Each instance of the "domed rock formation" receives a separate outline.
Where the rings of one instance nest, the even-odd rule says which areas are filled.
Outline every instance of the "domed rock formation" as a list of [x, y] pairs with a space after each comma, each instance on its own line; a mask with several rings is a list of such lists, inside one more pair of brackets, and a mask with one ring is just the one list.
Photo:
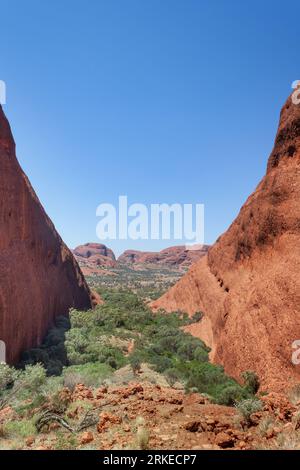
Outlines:
[[146, 252], [134, 250], [126, 250], [118, 259], [118, 263], [132, 265], [155, 265], [165, 267], [184, 269], [188, 267], [207, 253], [208, 248], [207, 244], [200, 247], [195, 246], [188, 249], [184, 246], [175, 246], [164, 249], [159, 252]]
[[104, 244], [92, 243], [88, 243], [76, 247], [73, 251], [73, 253], [80, 265], [82, 270], [86, 275], [93, 271], [98, 271], [99, 269], [108, 267], [112, 268], [116, 266], [116, 259], [114, 254], [112, 250], [108, 248]]
[[282, 110], [279, 127], [273, 150], [269, 158], [266, 175], [244, 205], [235, 221], [210, 249], [207, 255], [191, 267], [190, 271], [168, 292], [152, 305], [154, 309], [163, 308], [169, 311], [180, 309], [192, 313], [198, 310], [204, 311], [204, 317], [201, 322], [189, 327], [190, 332], [200, 337], [212, 348], [211, 356], [213, 361], [224, 365], [226, 371], [237, 378], [242, 371], [251, 369], [258, 373], [263, 385], [275, 389], [284, 389], [300, 379], [300, 366], [292, 363], [292, 343], [300, 337], [300, 132], [300, 105], [294, 105], [290, 96]]
[[76, 247], [73, 251], [73, 253], [77, 256], [85, 258], [89, 258], [100, 255], [98, 256], [106, 257], [114, 261], [116, 260], [115, 256], [112, 250], [107, 247], [103, 244], [95, 243], [86, 243], [86, 244]]
[[80, 309], [90, 308], [92, 303], [91, 294], [82, 274], [73, 256], [56, 231], [54, 226], [46, 214], [28, 180], [21, 168], [15, 156], [15, 145], [8, 122], [0, 106], [0, 248], [0, 339], [6, 343], [7, 362], [12, 363], [17, 361], [21, 351], [41, 343], [46, 332], [56, 316], [67, 314], [71, 306]]

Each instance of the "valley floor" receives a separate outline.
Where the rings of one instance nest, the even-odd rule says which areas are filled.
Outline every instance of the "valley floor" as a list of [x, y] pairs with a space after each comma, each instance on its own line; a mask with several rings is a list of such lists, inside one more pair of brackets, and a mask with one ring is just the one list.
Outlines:
[[[92, 389], [81, 384], [77, 384], [72, 392], [66, 388], [60, 391], [60, 406], [65, 407], [64, 414], [53, 406], [39, 411], [44, 418], [43, 425], [38, 433], [20, 436], [13, 439], [2, 434], [0, 439], [1, 449], [38, 450], [79, 449], [98, 450], [129, 449], [217, 450], [228, 449], [244, 450], [259, 449], [300, 449], [300, 436], [297, 429], [299, 412], [299, 406], [295, 407], [276, 395], [263, 398], [264, 409], [252, 415], [250, 424], [244, 426], [237, 408], [212, 404], [199, 393], [186, 394], [182, 391], [146, 382], [139, 381], [120, 386], [104, 386], [97, 389]], [[10, 406], [0, 412], [0, 421], [2, 428], [7, 421], [18, 420], [18, 416]]]

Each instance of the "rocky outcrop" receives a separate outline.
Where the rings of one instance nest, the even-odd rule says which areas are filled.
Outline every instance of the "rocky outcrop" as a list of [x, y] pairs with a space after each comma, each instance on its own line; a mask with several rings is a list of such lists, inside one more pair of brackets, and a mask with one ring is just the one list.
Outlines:
[[255, 370], [259, 375], [263, 384], [270, 388], [285, 388], [300, 378], [300, 367], [292, 363], [292, 343], [300, 337], [300, 196], [300, 105], [294, 105], [290, 96], [282, 110], [279, 127], [273, 150], [269, 158], [266, 175], [244, 205], [235, 221], [210, 249], [207, 255], [191, 267], [190, 271], [168, 292], [152, 305], [154, 309], [163, 308], [169, 311], [181, 309], [191, 313], [201, 309], [204, 313], [204, 318], [199, 324], [189, 327], [191, 332], [205, 340], [212, 349], [211, 356], [213, 361], [224, 365], [227, 372], [238, 378], [241, 372], [248, 369]]
[[114, 271], [108, 270], [128, 267], [134, 270], [148, 269], [165, 268], [176, 271], [179, 270], [186, 271], [190, 265], [206, 254], [208, 250], [208, 246], [204, 245], [200, 247], [194, 245], [190, 250], [183, 246], [178, 246], [167, 248], [159, 252], [148, 252], [133, 250], [127, 250], [116, 260], [113, 251], [102, 244], [94, 243], [87, 243], [74, 249], [73, 253], [80, 266], [83, 273], [87, 276], [100, 275], [114, 275]]
[[116, 259], [114, 254], [112, 250], [108, 248], [103, 244], [93, 243], [87, 243], [77, 247], [73, 250], [73, 254], [79, 263], [84, 274], [88, 275], [94, 272], [96, 273], [103, 268], [114, 268], [116, 265]]
[[7, 360], [11, 364], [18, 360], [21, 351], [41, 343], [46, 331], [52, 323], [55, 316], [67, 314], [71, 306], [82, 310], [91, 307], [91, 294], [79, 267], [70, 251], [63, 242], [46, 214], [28, 180], [20, 167], [15, 155], [15, 145], [11, 132], [9, 124], [0, 106], [0, 248], [0, 339], [6, 342]]
[[99, 256], [106, 258], [108, 258], [113, 261], [117, 260], [116, 259], [114, 254], [112, 250], [107, 247], [103, 244], [95, 243], [87, 243], [83, 245], [77, 246], [73, 251], [73, 252], [76, 256], [85, 258], [89, 258], [89, 259], [94, 257]]
[[200, 247], [195, 246], [191, 249], [188, 249], [184, 246], [175, 246], [164, 249], [159, 252], [146, 252], [134, 250], [126, 250], [118, 259], [118, 263], [130, 265], [130, 266], [137, 265], [149, 265], [164, 266], [174, 268], [186, 269], [192, 264], [207, 253], [208, 249], [208, 245], [204, 245]]

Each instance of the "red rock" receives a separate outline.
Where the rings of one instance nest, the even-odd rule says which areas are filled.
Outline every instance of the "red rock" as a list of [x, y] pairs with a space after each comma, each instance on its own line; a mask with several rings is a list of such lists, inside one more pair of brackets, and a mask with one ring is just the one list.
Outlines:
[[[14, 363], [18, 360], [21, 352], [41, 343], [48, 329], [52, 325], [56, 315], [67, 315], [71, 307], [82, 309], [91, 308], [90, 292], [82, 273], [72, 254], [56, 231], [54, 226], [46, 214], [38, 198], [16, 159], [14, 142], [8, 122], [0, 106], [0, 248], [0, 324], [1, 340], [5, 341], [7, 350], [7, 363]], [[55, 188], [55, 192], [59, 192], [59, 188]]]
[[122, 419], [118, 416], [111, 413], [104, 412], [100, 414], [99, 418], [100, 418], [98, 423], [97, 425], [97, 429], [98, 433], [101, 433], [107, 429], [110, 425], [119, 424], [122, 422]]
[[84, 445], [89, 443], [93, 441], [94, 440], [94, 436], [92, 432], [88, 431], [83, 433], [80, 438], [80, 444]]
[[244, 449], [248, 446], [247, 445], [245, 441], [240, 441], [237, 446], [239, 447], [237, 448]]
[[267, 395], [262, 397], [261, 400], [264, 404], [264, 410], [274, 414], [278, 416], [280, 420], [285, 420], [291, 418], [292, 414], [296, 411], [296, 407], [289, 402], [287, 398], [283, 395], [275, 392], [272, 392]]
[[201, 422], [199, 421], [190, 421], [185, 424], [184, 427], [187, 431], [194, 432], [198, 432], [200, 428], [201, 431]]
[[28, 436], [30, 437], [26, 438], [25, 442], [26, 446], [31, 447], [34, 443], [35, 441], [35, 437], [33, 436]]
[[273, 438], [275, 436], [274, 431], [272, 428], [269, 428], [266, 432], [266, 438], [269, 439]]
[[117, 260], [119, 264], [135, 265], [150, 265], [165, 266], [179, 268], [187, 268], [206, 254], [208, 249], [207, 244], [200, 247], [195, 246], [193, 249], [188, 249], [184, 246], [177, 246], [164, 249], [159, 252], [146, 252], [134, 250], [126, 250]]
[[81, 245], [77, 247], [73, 250], [74, 255], [85, 258], [91, 258], [99, 255], [110, 259], [114, 262], [116, 260], [115, 256], [112, 250], [108, 248], [103, 244], [95, 243], [86, 243], [85, 245]]
[[300, 317], [297, 313], [299, 309], [300, 294], [300, 203], [300, 106], [293, 104], [290, 97], [282, 109], [279, 127], [273, 150], [270, 156], [266, 174], [254, 192], [245, 203], [236, 219], [227, 230], [209, 250], [207, 255], [194, 264], [186, 275], [160, 299], [152, 303], [153, 309], [162, 308], [168, 311], [184, 310], [191, 314], [200, 310], [204, 313], [204, 317], [198, 324], [188, 326], [186, 330], [202, 339], [212, 348], [211, 358], [214, 362], [222, 364], [229, 375], [239, 378], [242, 371], [253, 370], [258, 373], [262, 384], [269, 389], [286, 391], [285, 377], [291, 376], [294, 383], [299, 382], [299, 368], [292, 364], [292, 343], [300, 337]]
[[94, 398], [92, 390], [82, 384], [77, 384], [72, 395], [72, 399], [73, 401], [82, 400], [87, 400], [92, 399]]
[[12, 419], [15, 413], [13, 409], [9, 406], [7, 406], [1, 410], [0, 411], [0, 423], [4, 423], [5, 421], [10, 420]]
[[115, 393], [122, 396], [123, 398], [127, 398], [130, 396], [135, 395], [139, 393], [143, 392], [144, 389], [142, 385], [138, 384], [134, 384], [127, 387], [118, 389], [113, 392], [114, 393]]
[[85, 275], [89, 275], [103, 270], [103, 268], [114, 268], [116, 265], [116, 259], [114, 254], [112, 250], [108, 248], [103, 244], [95, 243], [86, 243], [85, 245], [81, 245], [77, 247], [73, 250], [73, 253], [80, 266], [82, 270]]
[[224, 432], [221, 432], [216, 435], [215, 444], [222, 448], [230, 448], [234, 447], [235, 441], [235, 439], [231, 436]]

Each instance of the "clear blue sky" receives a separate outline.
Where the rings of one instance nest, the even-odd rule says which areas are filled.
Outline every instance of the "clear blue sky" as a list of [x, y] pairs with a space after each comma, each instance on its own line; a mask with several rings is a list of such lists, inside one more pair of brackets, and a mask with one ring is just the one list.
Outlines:
[[[46, 210], [64, 239], [70, 247], [89, 241], [96, 241], [96, 206], [102, 202], [116, 202], [118, 195], [127, 194], [130, 202], [153, 203], [205, 203], [206, 242], [211, 243], [228, 227], [246, 198], [254, 189], [265, 171], [267, 158], [271, 150], [281, 105], [291, 90], [291, 82], [300, 78], [299, 61], [299, 31], [300, 1], [256, 0], [90, 0], [86, 1], [70, 0], [1, 0], [0, 56], [0, 78], [7, 83], [7, 105], [3, 108], [10, 120], [16, 141], [18, 157]], [[157, 249], [167, 246], [168, 242], [134, 242], [130, 241], [109, 243], [118, 253], [126, 248]]]

